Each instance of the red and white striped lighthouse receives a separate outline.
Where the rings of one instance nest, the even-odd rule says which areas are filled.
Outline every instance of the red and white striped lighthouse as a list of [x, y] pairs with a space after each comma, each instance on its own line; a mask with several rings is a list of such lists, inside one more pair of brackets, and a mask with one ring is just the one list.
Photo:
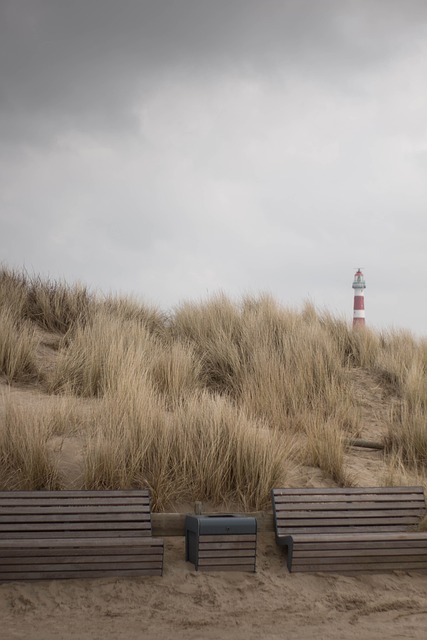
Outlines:
[[352, 286], [354, 290], [353, 322], [353, 327], [363, 327], [365, 324], [364, 292], [366, 286], [363, 274], [360, 267], [355, 274], [354, 279]]

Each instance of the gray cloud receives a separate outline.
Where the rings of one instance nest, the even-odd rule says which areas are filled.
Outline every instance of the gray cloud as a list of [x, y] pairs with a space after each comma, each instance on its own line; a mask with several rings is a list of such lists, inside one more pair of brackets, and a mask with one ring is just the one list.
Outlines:
[[426, 224], [427, 90], [427, 5], [421, 0], [324, 1], [186, 0], [121, 1], [105, 0], [2, 0], [0, 11], [0, 246], [2, 262], [56, 277], [82, 280], [96, 289], [137, 293], [166, 307], [220, 290], [234, 296], [266, 290], [285, 303], [299, 305], [306, 298], [351, 318], [353, 269], [364, 266], [367, 279], [367, 317], [374, 326], [403, 325], [425, 334], [419, 298], [424, 285]]
[[112, 127], [125, 130], [134, 127], [133, 109], [140, 98], [148, 93], [162, 80], [166, 83], [172, 74], [183, 74], [184, 79], [202, 80], [206, 75], [265, 76], [291, 77], [296, 73], [352, 85], [346, 76], [379, 64], [386, 64], [408, 45], [408, 40], [421, 34], [427, 11], [425, 3], [419, 0], [380, 2], [315, 2], [308, 0], [271, 0], [261, 3], [255, 0], [238, 0], [216, 3], [200, 0], [128, 0], [118, 3], [113, 0], [75, 0], [71, 2], [52, 0], [3, 0], [0, 26], [0, 78], [1, 134], [6, 140], [21, 135], [24, 140], [41, 140], [64, 129], [107, 130]]

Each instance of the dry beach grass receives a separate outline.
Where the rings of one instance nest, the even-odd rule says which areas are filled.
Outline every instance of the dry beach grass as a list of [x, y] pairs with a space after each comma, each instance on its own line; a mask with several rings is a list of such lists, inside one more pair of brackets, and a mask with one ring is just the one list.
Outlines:
[[[47, 281], [2, 267], [0, 274], [0, 489], [151, 487], [155, 510], [184, 511], [197, 499], [212, 509], [252, 510], [269, 509], [269, 492], [272, 486], [367, 486], [375, 484], [426, 484], [427, 446], [427, 343], [406, 332], [353, 331], [348, 322], [307, 305], [300, 311], [284, 308], [267, 295], [234, 301], [221, 294], [199, 303], [186, 302], [168, 314], [128, 298], [94, 296], [83, 286]], [[159, 638], [172, 634], [179, 638], [223, 638], [283, 637], [286, 629], [292, 638], [325, 637], [424, 637], [427, 607], [425, 577], [412, 575], [353, 577], [289, 576], [271, 534], [261, 537], [257, 575], [199, 575], [183, 560], [183, 540], [169, 539], [162, 580], [106, 580], [68, 583], [0, 586], [0, 611], [10, 638], [99, 637]], [[384, 449], [358, 449], [348, 444], [357, 437], [382, 442]], [[87, 624], [76, 626], [72, 620], [77, 609]]]

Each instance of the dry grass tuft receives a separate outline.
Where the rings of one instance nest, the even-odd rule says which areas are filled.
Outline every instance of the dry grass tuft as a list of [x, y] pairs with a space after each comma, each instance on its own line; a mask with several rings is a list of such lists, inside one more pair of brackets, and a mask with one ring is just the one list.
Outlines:
[[0, 479], [2, 487], [10, 490], [15, 489], [25, 490], [36, 489], [44, 489], [53, 490], [61, 488], [60, 474], [49, 452], [48, 442], [52, 435], [51, 425], [45, 422], [43, 413], [22, 409], [13, 405], [10, 400], [6, 404], [6, 410], [3, 429], [0, 430]]
[[152, 356], [152, 340], [145, 326], [139, 322], [125, 321], [115, 317], [111, 318], [103, 308], [95, 313], [90, 322], [77, 326], [72, 337], [65, 340], [58, 354], [56, 365], [47, 379], [48, 390], [52, 392], [71, 392], [82, 397], [100, 397], [116, 388], [118, 379], [130, 369], [143, 375]]
[[0, 373], [5, 376], [8, 382], [26, 382], [37, 378], [38, 372], [36, 357], [36, 353], [38, 345], [34, 329], [31, 325], [16, 318], [16, 314], [9, 306], [5, 305], [0, 308]]
[[270, 487], [284, 482], [296, 465], [290, 460], [294, 449], [286, 438], [281, 438], [250, 420], [224, 398], [205, 393], [192, 395], [188, 402], [180, 405], [172, 416], [166, 411], [147, 380], [136, 395], [124, 389], [118, 403], [117, 397], [105, 399], [105, 415], [99, 417], [88, 443], [85, 484], [87, 488], [110, 488], [140, 486], [149, 486], [152, 492], [154, 509], [161, 509], [179, 500], [200, 500], [218, 503], [230, 500], [241, 504], [243, 508], [260, 508], [268, 503]]
[[0, 303], [7, 299], [9, 305], [14, 308], [17, 318], [29, 320], [45, 330], [64, 334], [78, 322], [83, 322], [90, 314], [93, 302], [93, 297], [84, 286], [77, 284], [70, 286], [62, 282], [45, 280], [38, 276], [30, 276], [24, 272], [18, 272], [2, 267], [0, 271]]
[[320, 420], [313, 417], [306, 420], [306, 434], [307, 440], [302, 454], [304, 463], [310, 466], [317, 466], [336, 482], [339, 486], [348, 487], [354, 485], [354, 480], [348, 473], [345, 468], [344, 462], [345, 450], [345, 435], [338, 422], [334, 419], [324, 420]]

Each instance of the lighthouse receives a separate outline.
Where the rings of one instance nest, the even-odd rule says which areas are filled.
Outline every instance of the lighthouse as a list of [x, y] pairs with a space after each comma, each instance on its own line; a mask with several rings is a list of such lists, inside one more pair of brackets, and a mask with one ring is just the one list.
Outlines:
[[363, 327], [365, 324], [364, 292], [364, 290], [366, 287], [365, 280], [362, 272], [360, 268], [355, 272], [354, 280], [352, 286], [354, 290], [353, 322], [353, 327]]

